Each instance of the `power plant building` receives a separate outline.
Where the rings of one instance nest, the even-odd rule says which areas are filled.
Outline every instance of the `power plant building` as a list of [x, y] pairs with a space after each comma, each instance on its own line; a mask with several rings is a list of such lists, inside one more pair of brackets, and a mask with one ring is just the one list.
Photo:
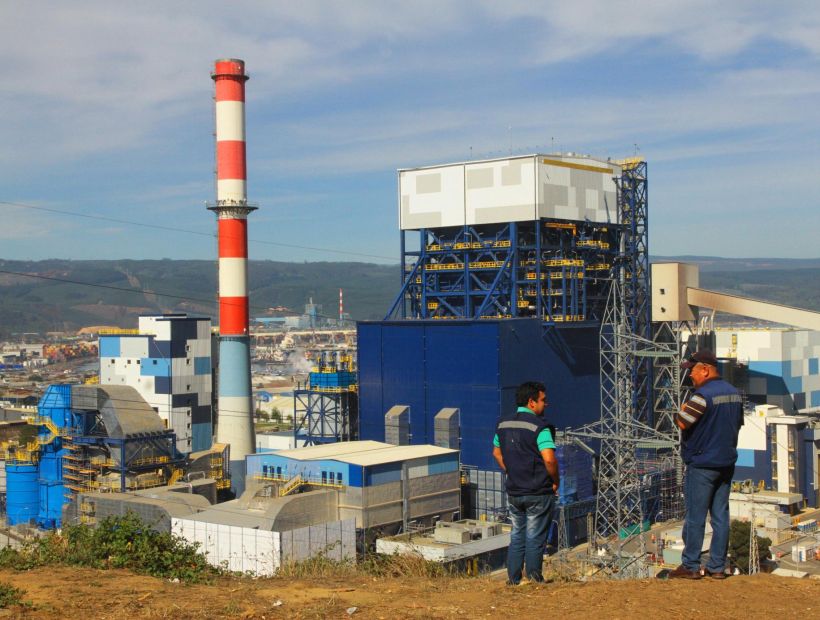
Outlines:
[[210, 318], [190, 317], [184, 314], [140, 316], [138, 333], [121, 333], [99, 336], [100, 360], [100, 385], [133, 387], [175, 434], [177, 451], [184, 454], [211, 448], [213, 432], [212, 409], [211, 327]]
[[[496, 518], [507, 509], [499, 469], [491, 455], [492, 436], [499, 417], [514, 411], [514, 391], [523, 381], [540, 380], [546, 384], [549, 405], [544, 416], [559, 428], [580, 426], [601, 418], [600, 377], [600, 331], [613, 274], [622, 273], [633, 333], [650, 339], [648, 241], [646, 222], [646, 164], [641, 158], [616, 162], [575, 155], [537, 154], [399, 170], [398, 175], [398, 216], [401, 232], [402, 286], [383, 321], [358, 323], [360, 439], [415, 444], [436, 443], [437, 418], [442, 410], [459, 410], [455, 433], [463, 464], [471, 468], [471, 487], [482, 506], [472, 506], [464, 516]], [[646, 410], [635, 415], [651, 416], [648, 394], [652, 363], [645, 359], [635, 370], [636, 401]], [[395, 406], [405, 412], [386, 421], [386, 416]]]

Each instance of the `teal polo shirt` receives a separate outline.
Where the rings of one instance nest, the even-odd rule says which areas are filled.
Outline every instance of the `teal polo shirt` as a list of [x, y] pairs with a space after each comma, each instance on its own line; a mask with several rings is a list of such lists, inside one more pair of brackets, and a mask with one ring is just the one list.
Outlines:
[[[537, 446], [539, 451], [546, 449], [555, 449], [554, 439], [549, 429], [546, 428], [541, 431], [537, 437]], [[535, 415], [533, 411], [526, 407], [518, 407], [517, 413], [528, 413], [532, 415]], [[500, 442], [497, 434], [494, 434], [493, 446], [499, 448], [500, 448]]]

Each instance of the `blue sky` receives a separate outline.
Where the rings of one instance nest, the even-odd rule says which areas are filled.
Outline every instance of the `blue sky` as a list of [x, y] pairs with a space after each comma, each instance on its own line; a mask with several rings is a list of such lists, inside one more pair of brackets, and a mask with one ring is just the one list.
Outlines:
[[[487, 156], [560, 149], [612, 157], [630, 156], [637, 150], [650, 162], [650, 250], [655, 255], [695, 254], [737, 257], [817, 257], [820, 211], [820, 3], [732, 1], [534, 2], [530, 1], [200, 2], [18, 2], [0, 6], [0, 201], [84, 213], [85, 218], [0, 204], [0, 258], [214, 258], [214, 219], [203, 203], [214, 199], [212, 60], [223, 57], [244, 58], [248, 68], [247, 105], [249, 199], [262, 207], [250, 217], [250, 258], [278, 260], [398, 260], [396, 168]], [[188, 230], [198, 234], [142, 228], [99, 218], [129, 220]], [[324, 248], [333, 252], [288, 247], [282, 244]]]

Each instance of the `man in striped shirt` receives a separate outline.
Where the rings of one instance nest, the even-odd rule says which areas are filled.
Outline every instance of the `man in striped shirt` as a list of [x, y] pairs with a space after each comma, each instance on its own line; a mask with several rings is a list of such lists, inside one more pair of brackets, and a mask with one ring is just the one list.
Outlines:
[[707, 513], [711, 514], [712, 538], [705, 573], [718, 580], [725, 577], [726, 561], [729, 533], [729, 493], [737, 455], [736, 449], [739, 430], [743, 423], [742, 399], [737, 390], [720, 376], [716, 357], [711, 350], [701, 349], [681, 364], [682, 368], [688, 369], [695, 392], [676, 415], [675, 421], [682, 432], [682, 457], [686, 466], [684, 488], [686, 511], [682, 534], [685, 545], [681, 565], [670, 573], [671, 578], [699, 579], [701, 575], [701, 555]]

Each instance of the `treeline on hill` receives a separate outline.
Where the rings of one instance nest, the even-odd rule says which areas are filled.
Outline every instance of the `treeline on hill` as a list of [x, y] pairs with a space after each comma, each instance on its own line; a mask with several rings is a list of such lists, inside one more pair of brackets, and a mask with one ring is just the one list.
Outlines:
[[[215, 261], [199, 260], [64, 260], [20, 261], [0, 260], [0, 338], [16, 333], [74, 330], [88, 325], [116, 325], [122, 327], [135, 327], [139, 314], [158, 312], [183, 312], [217, 317], [217, 266]], [[381, 319], [398, 290], [399, 267], [351, 262], [290, 263], [269, 261], [249, 261], [249, 280], [252, 316], [265, 315], [268, 308], [284, 307], [301, 313], [308, 298], [323, 306], [323, 313], [331, 317], [338, 317], [338, 288], [344, 288], [344, 310], [357, 320]]]
[[[75, 330], [84, 326], [101, 324], [135, 328], [139, 314], [158, 312], [182, 312], [217, 317], [217, 267], [214, 260], [150, 260], [73, 261], [67, 260], [23, 261], [0, 260], [0, 338], [16, 333]], [[309, 298], [323, 306], [323, 314], [332, 317], [338, 316], [338, 289], [343, 287], [345, 310], [356, 320], [377, 320], [383, 317], [399, 289], [399, 266], [351, 262], [290, 263], [269, 261], [249, 261], [249, 284], [253, 316], [265, 315], [268, 308], [282, 307], [301, 312]], [[760, 259], [729, 259], [689, 256], [670, 258], [653, 258], [657, 261], [680, 260], [700, 264], [701, 270], [700, 283], [702, 287], [820, 311], [820, 260]]]

